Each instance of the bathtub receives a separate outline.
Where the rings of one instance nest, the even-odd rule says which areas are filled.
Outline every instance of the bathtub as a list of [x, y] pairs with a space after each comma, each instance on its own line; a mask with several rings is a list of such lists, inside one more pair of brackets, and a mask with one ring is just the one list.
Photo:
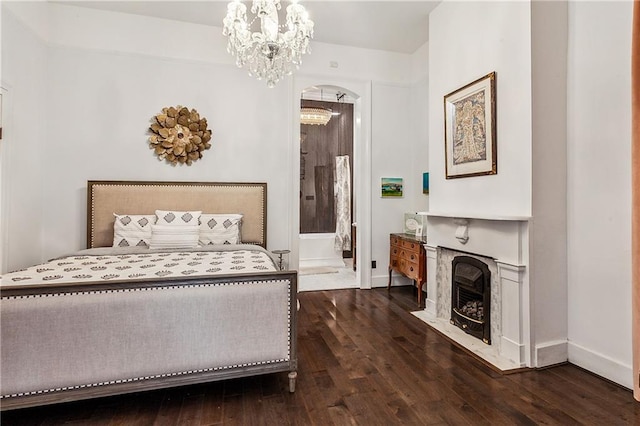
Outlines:
[[344, 263], [342, 257], [342, 251], [339, 252], [334, 249], [335, 233], [313, 233], [309, 234], [299, 234], [299, 256], [300, 268], [307, 267], [329, 266], [330, 267], [344, 267]]

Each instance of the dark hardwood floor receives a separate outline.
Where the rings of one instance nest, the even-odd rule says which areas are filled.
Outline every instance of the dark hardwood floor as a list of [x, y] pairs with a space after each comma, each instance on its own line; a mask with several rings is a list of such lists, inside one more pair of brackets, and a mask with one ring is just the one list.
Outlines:
[[536, 424], [559, 425], [640, 425], [640, 403], [634, 401], [631, 392], [571, 365], [505, 375], [501, 375], [469, 355], [409, 313], [415, 309], [415, 296], [411, 287], [393, 288], [389, 297], [386, 288], [369, 291], [348, 290], [302, 293], [299, 321], [299, 370], [296, 393], [289, 394], [287, 374], [278, 374], [28, 409], [2, 412], [2, 425], [246, 425], [467, 425], [521, 425]]

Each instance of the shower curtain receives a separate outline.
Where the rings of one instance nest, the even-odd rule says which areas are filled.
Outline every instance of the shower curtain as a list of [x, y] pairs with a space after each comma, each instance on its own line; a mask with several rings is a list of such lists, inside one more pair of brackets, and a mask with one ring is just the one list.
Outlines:
[[640, 401], [640, 3], [636, 0], [633, 5], [632, 52], [632, 178], [632, 275], [633, 279], [632, 286], [632, 308], [633, 321], [632, 325], [633, 345], [633, 370], [634, 396], [636, 400]]
[[336, 227], [335, 244], [334, 246], [336, 251], [347, 251], [351, 250], [351, 199], [350, 176], [349, 155], [336, 156], [334, 191], [336, 215]]

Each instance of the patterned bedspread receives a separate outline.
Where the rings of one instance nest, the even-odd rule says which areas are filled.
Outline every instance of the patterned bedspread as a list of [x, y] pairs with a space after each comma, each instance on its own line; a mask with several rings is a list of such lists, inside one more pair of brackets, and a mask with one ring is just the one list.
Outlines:
[[259, 246], [247, 245], [229, 246], [203, 246], [195, 249], [165, 250], [160, 251], [143, 248], [104, 248], [84, 250], [72, 255], [52, 260], [46, 263], [3, 275], [0, 279], [1, 285], [24, 285], [57, 282], [102, 282], [112, 280], [145, 279], [172, 277], [257, 273], [277, 270], [275, 263], [269, 252]]

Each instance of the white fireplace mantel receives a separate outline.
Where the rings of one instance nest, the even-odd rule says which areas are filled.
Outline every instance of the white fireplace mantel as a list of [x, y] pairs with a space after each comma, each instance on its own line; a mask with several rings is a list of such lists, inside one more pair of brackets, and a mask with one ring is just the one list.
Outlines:
[[443, 247], [489, 257], [513, 265], [526, 265], [528, 249], [528, 232], [531, 217], [525, 216], [490, 215], [480, 215], [449, 213], [438, 213], [428, 212], [427, 217], [427, 241], [429, 245]]
[[495, 221], [529, 221], [531, 218], [531, 216], [524, 216], [502, 215], [481, 214], [465, 213], [443, 212], [432, 212], [430, 211], [425, 213], [426, 216], [435, 217], [451, 218], [462, 219], [475, 219]]
[[[438, 256], [439, 248], [473, 254], [493, 259], [497, 268], [497, 287], [500, 303], [500, 334], [494, 343], [492, 336], [493, 359], [492, 363], [497, 366], [501, 363], [494, 360], [505, 359], [507, 365], [517, 368], [531, 365], [530, 352], [530, 316], [528, 267], [529, 259], [529, 228], [531, 217], [526, 216], [475, 215], [454, 213], [428, 212], [427, 217], [427, 242], [425, 246], [427, 255], [427, 299], [425, 303], [425, 314], [432, 319], [432, 324], [442, 323], [443, 327], [448, 328], [449, 318], [442, 317], [442, 303], [447, 301], [439, 300], [438, 294], [445, 288], [450, 288], [451, 282], [438, 282], [437, 268], [449, 267], [441, 264]], [[460, 337], [460, 333], [454, 331], [450, 337], [467, 347], [466, 336]], [[468, 348], [481, 356], [486, 350], [482, 348], [478, 351], [476, 342], [471, 342]]]

